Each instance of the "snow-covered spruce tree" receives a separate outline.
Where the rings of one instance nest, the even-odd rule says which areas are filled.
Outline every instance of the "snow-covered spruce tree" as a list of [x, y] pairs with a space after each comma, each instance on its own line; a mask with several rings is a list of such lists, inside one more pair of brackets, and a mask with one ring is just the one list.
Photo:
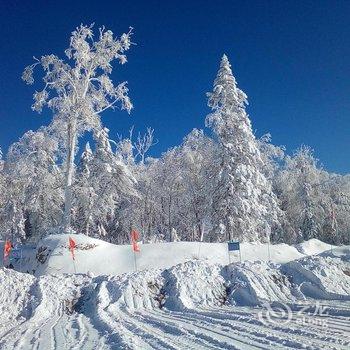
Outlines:
[[62, 175], [57, 165], [58, 149], [57, 141], [50, 133], [49, 128], [42, 127], [37, 132], [29, 131], [24, 134], [22, 138], [11, 146], [7, 155], [4, 170], [4, 174], [7, 187], [4, 206], [0, 209], [0, 214], [2, 222], [2, 226], [12, 238], [16, 236], [22, 239], [26, 239], [31, 238], [35, 240], [39, 238], [44, 234], [57, 228], [61, 219], [62, 215], [63, 194], [62, 189]]
[[89, 163], [89, 183], [90, 189], [89, 208], [90, 208], [85, 216], [89, 219], [90, 225], [94, 233], [98, 235], [111, 234], [114, 229], [118, 226], [118, 218], [117, 211], [123, 201], [130, 201], [130, 198], [137, 195], [135, 188], [136, 182], [133, 175], [128, 167], [123, 161], [120, 155], [113, 152], [111, 145], [111, 141], [108, 134], [109, 130], [104, 128], [95, 134], [96, 148], [93, 153], [93, 157]]
[[65, 208], [63, 224], [63, 232], [69, 232], [71, 228], [72, 188], [74, 177], [74, 161], [76, 153], [78, 138], [84, 131], [101, 128], [100, 115], [105, 110], [116, 107], [119, 101], [122, 109], [131, 110], [132, 105], [128, 97], [128, 89], [125, 81], [115, 86], [110, 77], [112, 70], [112, 62], [117, 59], [122, 64], [126, 62], [125, 52], [130, 48], [131, 43], [130, 39], [131, 31], [115, 39], [111, 31], [101, 27], [96, 41], [93, 35], [92, 26], [80, 25], [71, 35], [69, 48], [65, 52], [68, 59], [64, 60], [54, 55], [44, 55], [33, 64], [25, 68], [22, 78], [27, 84], [34, 84], [33, 71], [36, 66], [42, 66], [44, 73], [43, 79], [44, 85], [43, 90], [34, 92], [34, 102], [32, 109], [40, 113], [45, 105], [53, 111], [54, 117], [54, 122], [57, 132], [62, 134], [66, 148], [65, 195]]
[[251, 123], [245, 109], [247, 102], [247, 95], [238, 88], [227, 57], [224, 55], [221, 61], [220, 68], [214, 83], [213, 92], [208, 93], [208, 105], [213, 111], [206, 119], [207, 125], [212, 128], [218, 140], [220, 147], [220, 151], [215, 162], [214, 175], [215, 188], [212, 200], [212, 218], [214, 227], [217, 233], [221, 233], [223, 238], [249, 241], [266, 240], [277, 223], [279, 210], [277, 200], [271, 189], [271, 184], [263, 173], [263, 163], [259, 149], [251, 127]]
[[343, 244], [350, 245], [350, 175], [333, 175], [330, 182], [327, 184], [330, 191], [330, 203], [328, 206], [326, 225], [323, 229], [323, 236], [321, 240], [335, 244]]

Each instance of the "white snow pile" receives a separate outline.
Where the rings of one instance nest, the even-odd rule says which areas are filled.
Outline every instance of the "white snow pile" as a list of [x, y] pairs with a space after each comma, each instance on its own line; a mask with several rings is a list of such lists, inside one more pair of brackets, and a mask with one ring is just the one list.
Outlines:
[[287, 276], [281, 273], [279, 265], [258, 261], [256, 262], [245, 262], [241, 264], [233, 265], [229, 265], [226, 270], [226, 278], [229, 284], [229, 303], [237, 305], [245, 305], [254, 306], [259, 305], [264, 302], [273, 302], [277, 301], [284, 302], [291, 302], [296, 300], [296, 296], [298, 295], [295, 290], [295, 286], [290, 281]]
[[[273, 262], [266, 262], [262, 257], [267, 257], [265, 244], [245, 244], [241, 254], [248, 259], [240, 264], [236, 259], [234, 253], [231, 259], [232, 263], [227, 265], [228, 256], [226, 244], [185, 242], [149, 244], [141, 245], [141, 252], [134, 256], [129, 245], [118, 246], [81, 235], [73, 236], [78, 245], [74, 264], [68, 249], [68, 235], [60, 235], [47, 237], [41, 241], [30, 262], [22, 268], [35, 271], [36, 277], [5, 269], [0, 270], [0, 279], [1, 285], [7, 286], [0, 297], [0, 311], [4, 320], [17, 320], [35, 317], [36, 313], [47, 315], [53, 312], [61, 314], [68, 310], [77, 310], [82, 313], [99, 314], [103, 310], [103, 315], [114, 314], [119, 310], [160, 309], [178, 310], [237, 305], [259, 306], [266, 302], [279, 302], [290, 303], [308, 298], [325, 299], [343, 299], [350, 300], [350, 247], [334, 247], [330, 251], [328, 246], [317, 240], [312, 240], [298, 246], [299, 251], [294, 247], [281, 244], [270, 247]], [[306, 256], [305, 253], [322, 252], [318, 255]], [[78, 274], [68, 275], [75, 270]], [[139, 271], [133, 272], [137, 265]]]
[[225, 304], [227, 296], [226, 293], [225, 280], [222, 274], [222, 266], [215, 264], [210, 264], [205, 261], [200, 261], [196, 260], [177, 265], [169, 270], [165, 270], [162, 274], [165, 282], [163, 289], [164, 295], [166, 299], [165, 306], [169, 309], [193, 309], [198, 307], [219, 306]]
[[147, 310], [166, 309], [174, 312], [195, 309], [217, 308], [226, 305], [239, 305], [258, 306], [268, 302], [292, 303], [309, 298], [324, 299], [343, 299], [350, 300], [350, 268], [349, 247], [340, 249], [343, 258], [332, 256], [328, 253], [304, 258], [284, 264], [268, 263], [260, 261], [253, 262], [235, 263], [227, 266], [203, 260], [194, 260], [178, 264], [168, 269], [152, 269], [118, 275], [102, 275], [94, 277], [90, 274], [67, 274], [45, 275], [37, 277], [7, 269], [0, 269], [0, 282], [4, 287], [0, 296], [0, 340], [9, 342], [14, 332], [18, 332], [13, 339], [21, 339], [20, 333], [25, 331], [29, 327], [46, 327], [52, 327], [49, 323], [75, 312], [101, 330], [107, 325], [112, 329], [120, 327], [119, 320], [128, 323], [128, 315], [139, 310]]
[[300, 252], [305, 255], [314, 255], [322, 253], [331, 249], [332, 247], [331, 245], [323, 242], [317, 239], [310, 239], [310, 240], [302, 242], [302, 243], [296, 245], [296, 249]]
[[[35, 328], [40, 324], [45, 324], [45, 320], [49, 319], [54, 315], [61, 315], [71, 313], [75, 303], [80, 299], [80, 290], [84, 284], [89, 283], [89, 277], [82, 275], [50, 275], [37, 278], [29, 274], [17, 272], [13, 270], [1, 268], [0, 271], [0, 280], [2, 288], [0, 296], [0, 339], [3, 339], [0, 343], [0, 348], [4, 348], [6, 342], [4, 337], [7, 336], [10, 329], [20, 334], [29, 327], [26, 321], [30, 319], [30, 325]], [[11, 337], [15, 334], [11, 333]]]
[[30, 315], [32, 307], [33, 299], [31, 287], [34, 283], [36, 279], [32, 275], [19, 273], [12, 270], [4, 269], [0, 269], [0, 285], [1, 285], [0, 320], [1, 328], [6, 330], [15, 320], [27, 318]]
[[[307, 297], [318, 299], [343, 299], [350, 300], [350, 260], [345, 258], [349, 256], [350, 251], [348, 246], [346, 254], [343, 255], [343, 259], [333, 256], [329, 253], [308, 257], [287, 263], [282, 266], [282, 271], [292, 279], [294, 283], [298, 285], [300, 292], [304, 294]], [[345, 249], [342, 250], [345, 253]]]
[[97, 277], [92, 281], [96, 285], [94, 293], [95, 302], [100, 304], [103, 309], [112, 306], [118, 309], [126, 309], [130, 310], [141, 309], [148, 309], [161, 308], [162, 304], [161, 292], [161, 288], [163, 284], [163, 280], [158, 270], [150, 270], [140, 272], [125, 274], [118, 276], [113, 276]]
[[[118, 275], [135, 271], [135, 258], [130, 245], [116, 245], [80, 234], [70, 235], [77, 243], [75, 264], [73, 264], [68, 247], [68, 241], [69, 235], [61, 234], [59, 235], [51, 235], [41, 240], [36, 249], [32, 247], [25, 247], [23, 259], [10, 259], [17, 271], [30, 272], [35, 271], [36, 276], [61, 273], [86, 273], [91, 272], [95, 275]], [[204, 259], [211, 263], [225, 265], [229, 263], [226, 243], [173, 242], [169, 243], [140, 244], [141, 252], [136, 255], [137, 270], [152, 269], [166, 269], [181, 263], [200, 259]], [[282, 244], [268, 246], [260, 243], [241, 243], [242, 260], [247, 261], [268, 261], [270, 256], [271, 260], [277, 263], [285, 263], [305, 256], [293, 246]], [[230, 262], [239, 262], [239, 251], [230, 253]], [[0, 249], [2, 249], [2, 242], [0, 242]]]

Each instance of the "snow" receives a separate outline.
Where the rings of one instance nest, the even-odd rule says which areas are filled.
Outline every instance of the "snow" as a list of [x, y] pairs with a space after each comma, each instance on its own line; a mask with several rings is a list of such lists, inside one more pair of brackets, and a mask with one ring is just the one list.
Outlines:
[[[134, 255], [130, 245], [116, 245], [80, 234], [69, 235], [61, 234], [59, 235], [50, 235], [39, 242], [38, 249], [43, 246], [43, 255], [46, 259], [44, 264], [38, 263], [35, 257], [38, 251], [30, 247], [25, 249], [26, 258], [23, 262], [22, 271], [34, 271], [37, 276], [50, 273], [86, 273], [90, 272], [96, 275], [107, 274], [117, 275], [134, 271], [135, 267]], [[239, 252], [231, 252], [229, 261], [226, 243], [174, 242], [169, 243], [163, 243], [141, 244], [141, 252], [136, 255], [137, 270], [158, 268], [165, 269], [180, 263], [193, 260], [206, 260], [210, 262], [224, 265], [233, 262], [239, 262]], [[242, 259], [250, 261], [269, 261], [268, 245], [260, 243], [241, 243], [241, 249]], [[271, 260], [277, 263], [288, 262], [305, 256], [294, 247], [284, 244], [270, 245]], [[77, 244], [75, 268], [68, 248], [68, 237], [73, 237]], [[13, 263], [18, 271], [19, 261]], [[0, 242], [0, 249], [2, 249], [3, 242]]]
[[[71, 235], [77, 241], [76, 262], [77, 274], [70, 274], [74, 269], [68, 247], [68, 235], [46, 237], [40, 243], [42, 253], [41, 260], [49, 252], [43, 264], [27, 257], [27, 261], [35, 267], [35, 276], [4, 268], [0, 269], [0, 282], [3, 288], [0, 298], [0, 349], [7, 349], [97, 349], [282, 349], [304, 348], [311, 349], [347, 349], [350, 345], [350, 247], [336, 247], [311, 256], [303, 255], [293, 246], [279, 245], [269, 247], [275, 262], [267, 261], [266, 246], [262, 244], [243, 244], [242, 256], [249, 259], [240, 263], [237, 254], [233, 254], [232, 263], [228, 265], [227, 248], [225, 244], [205, 243], [200, 244], [200, 258], [198, 258], [199, 244], [187, 242], [144, 244], [137, 262], [140, 271], [134, 271], [133, 255], [130, 246], [117, 246], [81, 235]], [[310, 310], [316, 310], [316, 302], [320, 301], [328, 308], [329, 314], [315, 317], [311, 320], [326, 322], [327, 328], [318, 323], [302, 324], [301, 319], [310, 318]], [[322, 247], [322, 242], [303, 243], [306, 252], [315, 251], [315, 246]], [[294, 313], [291, 318], [282, 310]], [[266, 309], [266, 302], [272, 308]]]
[[[288, 263], [283, 266], [283, 271], [288, 275], [292, 277], [294, 283], [298, 284], [301, 292], [308, 297], [323, 299], [343, 299], [350, 300], [350, 259], [344, 260], [336, 257], [326, 256], [318, 256], [316, 255]], [[350, 251], [348, 247], [348, 252]]]
[[232, 304], [239, 305], [255, 306], [260, 305], [264, 302], [272, 302], [276, 301], [285, 302], [291, 302], [296, 301], [296, 297], [293, 295], [294, 291], [294, 288], [286, 276], [282, 274], [278, 265], [260, 261], [255, 262], [246, 262], [236, 265], [230, 265], [227, 269], [227, 273], [230, 284], [230, 292], [229, 299]]
[[311, 239], [307, 241], [302, 242], [295, 247], [303, 254], [308, 255], [312, 255], [319, 254], [326, 251], [331, 249], [332, 247], [331, 245], [323, 242], [317, 239]]

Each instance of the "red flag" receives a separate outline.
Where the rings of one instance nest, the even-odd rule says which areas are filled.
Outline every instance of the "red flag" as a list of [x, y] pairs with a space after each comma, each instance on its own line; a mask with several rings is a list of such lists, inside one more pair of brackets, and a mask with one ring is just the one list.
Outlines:
[[138, 241], [140, 237], [139, 233], [137, 232], [139, 231], [133, 230], [132, 229], [131, 236], [131, 240], [134, 242]]
[[4, 260], [9, 257], [12, 247], [12, 245], [10, 241], [8, 240], [6, 240], [4, 246]]
[[132, 243], [132, 248], [134, 252], [140, 252], [140, 248], [138, 244], [138, 242], [134, 241]]
[[74, 250], [76, 247], [76, 243], [70, 236], [69, 239], [69, 249], [72, 255], [72, 259], [75, 260]]
[[140, 236], [138, 232], [139, 231], [133, 230], [132, 229], [131, 236], [132, 248], [134, 252], [140, 252], [140, 248], [137, 241], [139, 240]]

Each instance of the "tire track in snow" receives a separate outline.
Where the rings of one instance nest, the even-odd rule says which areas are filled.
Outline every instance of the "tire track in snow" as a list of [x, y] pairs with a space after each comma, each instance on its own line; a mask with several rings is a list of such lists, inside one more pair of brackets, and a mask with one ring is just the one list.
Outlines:
[[[174, 349], [181, 349], [185, 348], [196, 349], [201, 348], [222, 349], [222, 343], [215, 340], [210, 339], [210, 342], [205, 335], [202, 339], [197, 337], [197, 334], [195, 334], [177, 326], [170, 325], [170, 323], [168, 322], [151, 321], [151, 320], [145, 318], [145, 315], [141, 312], [136, 312], [132, 313], [127, 313], [127, 318], [130, 322], [134, 324], [140, 329], [146, 332], [151, 332], [156, 334], [160, 336], [161, 338], [166, 339], [166, 344], [174, 346]], [[176, 340], [181, 337], [181, 341]], [[232, 347], [229, 349], [238, 349], [233, 347]], [[165, 347], [166, 349], [169, 347]]]
[[[237, 334], [238, 329], [232, 329], [235, 331], [235, 335], [228, 334], [227, 330], [222, 330], [217, 329], [217, 322], [203, 325], [203, 320], [192, 317], [178, 317], [174, 316], [173, 311], [170, 316], [168, 313], [160, 312], [150, 312], [149, 314], [143, 315], [145, 319], [145, 322], [149, 322], [153, 319], [159, 322], [170, 322], [175, 326], [185, 328], [187, 331], [192, 332], [198, 337], [202, 337], [209, 338], [219, 346], [225, 343], [226, 345], [225, 349], [228, 348], [240, 349], [244, 348], [251, 349], [261, 349], [270, 350], [270, 342], [261, 339], [255, 340], [250, 333], [248, 336], [242, 336]], [[240, 328], [239, 332], [244, 331], [244, 328]]]
[[[209, 318], [211, 322], [218, 322], [218, 319], [224, 322], [232, 323], [235, 328], [240, 324], [248, 328], [264, 331], [261, 335], [267, 337], [271, 332], [273, 337], [277, 335], [281, 339], [286, 339], [286, 337], [292, 338], [301, 344], [313, 342], [312, 346], [318, 346], [316, 347], [329, 350], [332, 345], [336, 349], [348, 349], [348, 341], [343, 341], [343, 334], [337, 338], [333, 337], [334, 332], [329, 330], [330, 335], [324, 336], [324, 329], [314, 329], [314, 332], [310, 332], [310, 327], [305, 328], [292, 320], [292, 323], [287, 324], [286, 327], [275, 325], [265, 325], [258, 319], [257, 314], [255, 318], [240, 315], [240, 316], [233, 315], [231, 311], [216, 310], [202, 311], [195, 312], [203, 316]], [[253, 312], [250, 316], [254, 316]], [[190, 317], [188, 313], [186, 317]]]

